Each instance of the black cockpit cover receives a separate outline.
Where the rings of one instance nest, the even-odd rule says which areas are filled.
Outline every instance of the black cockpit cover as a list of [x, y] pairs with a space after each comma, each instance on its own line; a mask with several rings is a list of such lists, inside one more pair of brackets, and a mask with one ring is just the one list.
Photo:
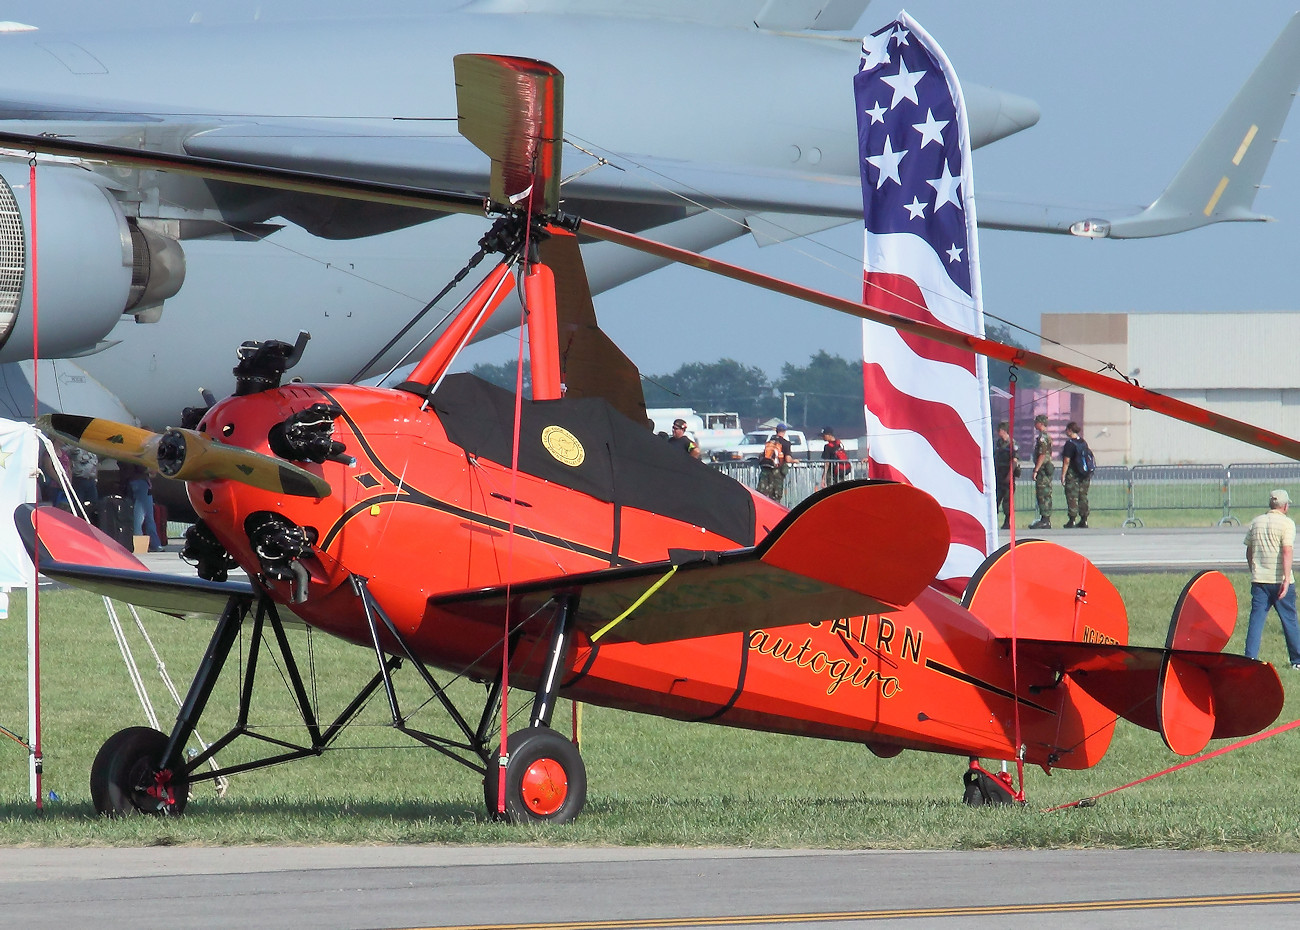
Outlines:
[[[693, 459], [642, 424], [632, 422], [599, 397], [536, 402], [524, 400], [522, 409], [519, 470], [618, 505], [644, 510], [695, 524], [746, 547], [755, 544], [753, 499], [742, 484]], [[509, 468], [511, 462], [515, 394], [466, 373], [446, 376], [431, 400], [450, 440], [472, 454]], [[558, 426], [579, 440], [583, 455], [578, 465], [565, 464], [543, 445], [543, 431]]]

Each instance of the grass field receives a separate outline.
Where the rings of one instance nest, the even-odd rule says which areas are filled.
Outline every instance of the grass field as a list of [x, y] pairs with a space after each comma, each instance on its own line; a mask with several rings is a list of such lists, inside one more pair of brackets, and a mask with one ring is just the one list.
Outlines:
[[[1093, 770], [1054, 774], [1027, 770], [1027, 809], [970, 809], [959, 803], [964, 759], [911, 752], [883, 761], [860, 746], [759, 734], [700, 724], [684, 724], [592, 707], [584, 710], [583, 747], [591, 787], [586, 810], [576, 824], [526, 829], [487, 821], [478, 776], [426, 749], [414, 748], [384, 726], [384, 702], [373, 702], [343, 748], [326, 756], [234, 777], [224, 799], [208, 784], [197, 786], [184, 818], [105, 820], [92, 814], [87, 780], [90, 763], [103, 740], [119, 728], [146, 723], [130, 686], [99, 599], [69, 590], [42, 595], [45, 785], [60, 797], [38, 816], [27, 799], [27, 756], [15, 742], [0, 742], [0, 845], [97, 845], [395, 843], [645, 844], [857, 848], [941, 848], [1119, 846], [1300, 851], [1300, 731], [1294, 731], [1103, 799], [1093, 807], [1044, 814], [1044, 808], [1104, 791], [1176, 763], [1157, 735], [1120, 722], [1110, 754]], [[1167, 574], [1116, 578], [1129, 605], [1134, 643], [1162, 644], [1169, 612], [1184, 580]], [[8, 621], [0, 621], [0, 726], [26, 732], [23, 598], [15, 596]], [[342, 693], [370, 675], [373, 655], [318, 634], [310, 640], [322, 711], [340, 707]], [[183, 691], [206, 645], [211, 625], [146, 615], [169, 670]], [[133, 641], [161, 715], [169, 724], [175, 713], [138, 639]], [[255, 711], [267, 726], [291, 721], [285, 701], [272, 687]], [[1289, 698], [1280, 723], [1300, 717], [1300, 673], [1282, 672]], [[237, 681], [232, 674], [219, 683], [213, 707], [233, 708]], [[1275, 619], [1265, 638], [1265, 658], [1286, 664]], [[1229, 651], [1241, 651], [1244, 614]], [[233, 746], [221, 757], [228, 765], [242, 757]], [[464, 683], [466, 698], [479, 687]], [[437, 716], [419, 722], [433, 729]], [[260, 683], [279, 685], [274, 674]]]

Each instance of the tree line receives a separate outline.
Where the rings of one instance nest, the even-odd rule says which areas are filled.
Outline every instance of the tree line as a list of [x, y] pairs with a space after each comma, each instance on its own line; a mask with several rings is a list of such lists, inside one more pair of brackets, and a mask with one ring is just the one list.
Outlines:
[[[824, 426], [832, 426], [840, 436], [856, 436], [865, 433], [862, 363], [859, 359], [848, 359], [822, 351], [813, 354], [805, 365], [783, 364], [779, 376], [772, 379], [763, 369], [727, 357], [714, 362], [686, 362], [671, 373], [641, 375], [647, 407], [688, 407], [700, 412], [737, 412], [742, 416], [762, 420], [782, 416], [784, 400], [785, 415], [792, 426], [814, 432]], [[470, 370], [478, 377], [513, 391], [516, 383], [516, 363], [512, 360], [497, 364], [480, 363]], [[1005, 388], [1007, 381], [1007, 364], [989, 361], [990, 384]], [[990, 324], [986, 331], [989, 338], [1019, 346], [1006, 325]], [[1033, 372], [1019, 373], [1021, 387], [1037, 387], [1039, 377]], [[528, 370], [524, 371], [525, 391], [529, 389]]]

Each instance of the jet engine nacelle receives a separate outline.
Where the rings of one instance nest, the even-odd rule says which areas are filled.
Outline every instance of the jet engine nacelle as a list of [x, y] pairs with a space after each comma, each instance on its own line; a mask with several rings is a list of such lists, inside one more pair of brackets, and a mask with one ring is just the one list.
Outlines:
[[[39, 350], [42, 357], [72, 357], [92, 353], [125, 312], [135, 314], [140, 321], [156, 320], [159, 304], [178, 290], [184, 278], [184, 256], [179, 243], [131, 220], [99, 176], [74, 166], [39, 166], [36, 193], [37, 225], [33, 243], [28, 165], [20, 161], [0, 162], [0, 363], [33, 358], [35, 345], [34, 320], [39, 322]], [[38, 296], [37, 312], [33, 314], [33, 290]]]

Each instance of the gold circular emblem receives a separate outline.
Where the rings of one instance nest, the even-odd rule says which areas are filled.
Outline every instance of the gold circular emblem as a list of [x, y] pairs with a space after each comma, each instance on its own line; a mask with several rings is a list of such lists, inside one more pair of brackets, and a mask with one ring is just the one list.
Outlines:
[[573, 467], [579, 467], [585, 459], [585, 451], [579, 440], [570, 432], [560, 426], [548, 426], [542, 431], [541, 438], [543, 445], [554, 458], [563, 464]]

